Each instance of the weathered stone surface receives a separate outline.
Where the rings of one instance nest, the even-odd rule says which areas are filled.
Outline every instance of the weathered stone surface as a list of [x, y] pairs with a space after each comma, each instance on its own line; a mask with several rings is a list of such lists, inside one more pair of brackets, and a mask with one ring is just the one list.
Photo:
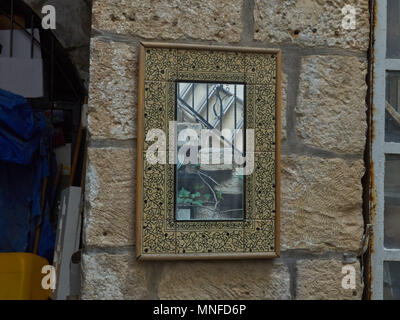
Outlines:
[[137, 99], [136, 95], [137, 89], [136, 56], [134, 47], [126, 43], [106, 42], [93, 38], [91, 44], [91, 65], [90, 69], [91, 77], [89, 93], [89, 111], [88, 120], [90, 133], [93, 139], [104, 139], [108, 138], [123, 139], [128, 139], [136, 137], [136, 125], [137, 107], [136, 103]]
[[[83, 299], [138, 299], [158, 297], [162, 299], [291, 299], [289, 269], [278, 259], [265, 261], [194, 261], [164, 262], [160, 264], [137, 262], [133, 253], [120, 254], [91, 253], [83, 255]], [[360, 246], [363, 228], [361, 179], [364, 169], [362, 161], [350, 161], [296, 155], [282, 158], [281, 250], [303, 249], [318, 253], [351, 251], [356, 253]], [[365, 86], [366, 63], [357, 57], [323, 56], [307, 56], [302, 60], [294, 129], [302, 142], [307, 146], [337, 153], [363, 153], [366, 125], [365, 114]], [[162, 0], [158, 1], [120, 0], [117, 6], [113, 0], [94, 1], [94, 29], [154, 40], [212, 41], [223, 43], [238, 43], [242, 32], [241, 11], [243, 0], [226, 1]], [[293, 43], [308, 47], [317, 46], [364, 50], [368, 48], [368, 12], [366, 0], [335, 1], [309, 0], [255, 0], [255, 39], [268, 43]], [[87, 207], [85, 218], [85, 245], [90, 247], [127, 246], [134, 244], [136, 157], [133, 148], [89, 148], [86, 197]], [[136, 135], [136, 95], [137, 79], [135, 47], [129, 44], [103, 41], [95, 37], [92, 41], [90, 98], [89, 105], [89, 130], [93, 139], [133, 139]], [[342, 261], [332, 260], [302, 260], [297, 262], [296, 295], [298, 299], [360, 299], [362, 290], [359, 281], [359, 267], [356, 263], [357, 290], [342, 290]], [[357, 7], [357, 30], [343, 30], [341, 26], [341, 9], [346, 3]], [[287, 76], [282, 74], [282, 140], [287, 138], [286, 126]], [[123, 250], [113, 247], [117, 253]]]
[[356, 252], [360, 249], [363, 228], [362, 205], [362, 190], [361, 179], [364, 173], [364, 166], [362, 160], [349, 162], [341, 159], [326, 159], [295, 155], [282, 158], [281, 167], [282, 184], [281, 189], [281, 249], [307, 249], [320, 252], [345, 250]]
[[[367, 50], [369, 43], [369, 12], [367, 0], [295, 0], [255, 0], [254, 17], [254, 39], [272, 43], [286, 43], [291, 42], [306, 46], [321, 46], [338, 47], [348, 49], [352, 49]], [[342, 20], [345, 16], [341, 10], [346, 5], [352, 5], [356, 10], [356, 28], [352, 30], [347, 30], [342, 27]]]
[[289, 286], [289, 274], [286, 266], [274, 261], [269, 260], [267, 261], [231, 261], [219, 262], [215, 261], [205, 262], [176, 262], [166, 264], [162, 273], [158, 293], [160, 299], [290, 299]]
[[86, 245], [93, 246], [120, 246], [131, 245], [135, 243], [135, 199], [136, 169], [136, 154], [133, 148], [88, 148], [88, 163], [86, 180], [86, 197], [87, 203], [85, 215], [85, 239]]
[[85, 300], [108, 300], [149, 299], [149, 291], [147, 286], [148, 278], [145, 264], [137, 262], [132, 248], [132, 253], [120, 254], [109, 254], [105, 253], [87, 254], [83, 254], [82, 265], [82, 273], [83, 275], [81, 297]]
[[342, 273], [342, 267], [345, 265], [340, 261], [331, 259], [329, 260], [302, 260], [297, 262], [297, 279], [296, 298], [300, 300], [314, 300], [318, 299], [331, 300], [348, 300], [352, 299], [356, 300], [360, 300], [362, 296], [363, 286], [361, 283], [360, 274], [360, 266], [358, 262], [349, 265], [355, 268], [356, 289], [344, 289], [342, 286], [342, 279], [350, 272], [346, 270], [346, 273]]
[[365, 99], [367, 91], [365, 80], [367, 69], [367, 63], [355, 57], [331, 56], [310, 56], [302, 59], [302, 64], [296, 110], [297, 116], [296, 131], [306, 145], [316, 148], [339, 153], [363, 153], [365, 145], [367, 128]]
[[104, 0], [102, 1], [95, 1], [93, 5], [93, 28], [101, 30], [107, 30], [118, 33], [135, 35], [148, 39], [167, 39], [171, 40], [184, 39], [210, 40], [226, 42], [239, 42], [242, 29], [241, 16], [242, 0], [227, 0], [217, 1], [207, 0], [203, 1], [189, 0], [160, 0], [156, 2], [149, 0], [122, 0], [116, 5], [114, 0]]

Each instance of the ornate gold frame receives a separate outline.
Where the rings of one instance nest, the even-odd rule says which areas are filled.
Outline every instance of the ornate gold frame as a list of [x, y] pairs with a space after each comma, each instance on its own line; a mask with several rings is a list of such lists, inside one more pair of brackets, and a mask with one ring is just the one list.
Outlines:
[[[136, 249], [138, 258], [142, 260], [176, 259], [222, 259], [267, 258], [278, 257], [280, 252], [280, 139], [281, 55], [280, 49], [269, 49], [142, 42], [140, 46], [139, 60], [138, 124], [137, 201]], [[164, 132], [168, 133], [168, 122], [175, 119], [175, 82], [183, 80], [202, 81], [238, 82], [246, 84], [246, 129], [251, 128], [255, 129], [255, 148], [254, 173], [246, 177], [246, 189], [245, 193], [246, 215], [245, 220], [235, 221], [174, 221], [174, 165], [168, 164], [151, 165], [146, 162], [145, 153], [149, 144], [144, 141], [148, 130], [152, 128], [164, 128]]]

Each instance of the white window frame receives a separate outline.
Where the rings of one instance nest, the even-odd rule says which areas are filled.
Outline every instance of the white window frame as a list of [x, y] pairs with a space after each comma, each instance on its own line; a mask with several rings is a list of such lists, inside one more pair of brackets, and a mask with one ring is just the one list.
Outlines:
[[385, 154], [395, 154], [400, 155], [400, 143], [385, 142], [385, 120], [386, 80], [386, 71], [400, 71], [400, 59], [386, 59], [387, 15], [387, 0], [380, 0], [376, 2], [376, 17], [373, 72], [374, 73], [373, 90], [373, 103], [372, 122], [373, 126], [372, 153], [372, 164], [374, 183], [374, 187], [371, 191], [375, 200], [375, 206], [371, 202], [373, 229], [373, 250], [371, 255], [372, 277], [371, 292], [372, 290], [372, 299], [383, 299], [383, 265], [385, 261], [400, 261], [400, 249], [388, 249], [384, 248], [384, 186]]

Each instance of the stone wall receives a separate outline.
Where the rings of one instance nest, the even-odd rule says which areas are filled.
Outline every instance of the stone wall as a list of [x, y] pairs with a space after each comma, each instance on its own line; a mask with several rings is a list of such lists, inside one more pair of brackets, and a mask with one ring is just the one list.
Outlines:
[[[363, 152], [366, 139], [366, 92], [367, 52], [369, 37], [368, 0], [325, 1], [321, 0], [122, 0], [103, 0], [93, 2], [90, 74], [89, 122], [90, 138], [88, 156], [84, 234], [83, 276], [82, 299], [89, 299], [360, 299], [362, 295], [358, 256], [363, 230], [361, 178], [364, 174]], [[138, 262], [135, 258], [135, 195], [137, 89], [137, 53], [140, 40], [145, 40], [271, 48], [281, 48], [283, 56], [282, 141], [281, 257], [273, 260], [213, 261]], [[341, 7], [347, 4], [357, 7], [357, 30], [343, 30]], [[357, 271], [357, 288], [349, 291], [341, 287], [343, 264], [352, 264]]]

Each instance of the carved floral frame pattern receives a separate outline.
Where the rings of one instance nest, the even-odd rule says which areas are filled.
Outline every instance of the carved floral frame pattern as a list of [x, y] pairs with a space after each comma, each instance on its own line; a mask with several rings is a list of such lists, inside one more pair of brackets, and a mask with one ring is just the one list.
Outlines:
[[[184, 45], [146, 42], [140, 44], [139, 69], [138, 130], [137, 216], [137, 257], [144, 260], [171, 259], [266, 258], [279, 256], [280, 158], [280, 102], [281, 80], [281, 52], [277, 49], [243, 48]], [[236, 221], [175, 221], [174, 194], [174, 164], [148, 164], [146, 160], [145, 153], [150, 144], [144, 141], [148, 130], [161, 127], [167, 134], [169, 121], [175, 120], [175, 93], [177, 81], [191, 81], [233, 83], [244, 83], [246, 88], [246, 129], [253, 128], [255, 132], [254, 172], [245, 178], [245, 220]], [[168, 149], [166, 156], [168, 162]]]

